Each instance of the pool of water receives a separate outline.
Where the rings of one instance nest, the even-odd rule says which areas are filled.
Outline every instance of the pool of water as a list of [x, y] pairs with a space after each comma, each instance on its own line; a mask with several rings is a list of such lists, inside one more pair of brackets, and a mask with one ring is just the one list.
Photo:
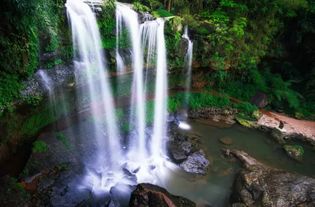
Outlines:
[[[190, 131], [183, 131], [183, 133], [194, 133], [201, 136], [202, 145], [207, 155], [212, 162], [207, 176], [203, 177], [198, 177], [184, 176], [177, 173], [171, 173], [169, 180], [165, 187], [170, 191], [175, 194], [184, 196], [200, 204], [207, 204], [218, 207], [227, 206], [231, 192], [234, 178], [240, 168], [240, 164], [236, 162], [231, 162], [223, 157], [221, 151], [222, 148], [238, 149], [243, 150], [260, 161], [270, 166], [285, 170], [291, 172], [305, 175], [315, 177], [315, 151], [309, 146], [300, 143], [304, 148], [305, 152], [304, 160], [300, 163], [293, 160], [287, 156], [281, 146], [277, 143], [267, 134], [257, 130], [244, 128], [236, 124], [230, 127], [221, 127], [215, 126], [198, 121], [191, 121], [190, 124], [192, 128]], [[220, 143], [219, 138], [228, 137], [233, 141], [232, 145], [227, 146]]]
[[[193, 176], [186, 174], [170, 163], [166, 164], [161, 175], [158, 184], [167, 189], [170, 193], [186, 197], [199, 204], [207, 204], [214, 207], [221, 207], [228, 206], [234, 180], [237, 173], [241, 168], [240, 163], [226, 159], [223, 155], [221, 149], [226, 148], [243, 150], [258, 160], [270, 166], [288, 171], [305, 175], [315, 177], [315, 151], [309, 146], [299, 143], [304, 147], [305, 153], [303, 162], [297, 162], [288, 157], [280, 145], [273, 140], [268, 134], [257, 130], [245, 128], [236, 124], [232, 126], [223, 126], [222, 124], [198, 120], [188, 122], [191, 126], [191, 130], [183, 130], [182, 133], [190, 133], [199, 135], [201, 138], [201, 145], [211, 163], [207, 176]], [[56, 145], [48, 143], [53, 150], [53, 154], [57, 156], [62, 156], [57, 159], [67, 161], [71, 156], [73, 161], [85, 163], [87, 165], [95, 159], [94, 154], [94, 144], [89, 141], [89, 138], [95, 136], [95, 129], [92, 127], [90, 118], [73, 124], [70, 127], [58, 132], [64, 135], [65, 139], [70, 139], [61, 141], [69, 141], [68, 146], [69, 149], [65, 149], [60, 143]], [[56, 136], [56, 132], [52, 131], [41, 135], [55, 143]], [[232, 144], [228, 146], [224, 145], [219, 140], [224, 137], [228, 137], [232, 140]], [[81, 181], [85, 175], [78, 175]], [[83, 156], [87, 159], [80, 160]], [[82, 184], [76, 181], [78, 186]], [[73, 159], [76, 156], [78, 159]]]

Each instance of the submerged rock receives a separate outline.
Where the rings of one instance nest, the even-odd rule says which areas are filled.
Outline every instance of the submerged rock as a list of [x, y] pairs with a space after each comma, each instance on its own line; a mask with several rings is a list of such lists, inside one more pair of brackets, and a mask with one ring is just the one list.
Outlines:
[[233, 140], [229, 137], [223, 137], [219, 139], [220, 142], [225, 145], [232, 145], [233, 144]]
[[196, 205], [195, 203], [186, 198], [170, 194], [166, 189], [150, 184], [139, 184], [133, 192], [131, 196], [131, 198], [129, 204], [130, 207], [195, 207]]
[[228, 154], [233, 155], [240, 160], [241, 160], [245, 167], [245, 169], [241, 170], [234, 183], [233, 192], [231, 199], [232, 206], [257, 206], [268, 207], [272, 206], [279, 207], [286, 207], [299, 206], [308, 207], [315, 206], [315, 179], [297, 174], [289, 173], [281, 170], [268, 167], [264, 165], [248, 155], [248, 154], [242, 151], [234, 150], [230, 150]]
[[196, 174], [206, 174], [209, 163], [209, 162], [206, 158], [204, 153], [201, 149], [200, 151], [194, 153], [189, 156], [188, 156], [187, 160], [186, 160], [180, 164], [180, 168], [181, 166], [186, 172]]
[[302, 146], [296, 145], [284, 145], [284, 149], [289, 157], [293, 158], [294, 160], [301, 161], [303, 160], [304, 150]]

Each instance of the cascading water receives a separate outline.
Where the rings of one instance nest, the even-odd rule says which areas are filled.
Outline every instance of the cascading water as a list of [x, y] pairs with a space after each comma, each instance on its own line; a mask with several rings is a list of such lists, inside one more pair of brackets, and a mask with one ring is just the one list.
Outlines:
[[[134, 123], [137, 137], [131, 137], [130, 144], [128, 150], [128, 163], [132, 165], [134, 169], [138, 167], [137, 178], [139, 182], [157, 182], [158, 174], [162, 176], [161, 168], [163, 168], [161, 161], [165, 153], [163, 141], [166, 137], [167, 124], [166, 123], [167, 109], [166, 105], [167, 101], [167, 84], [166, 61], [166, 52], [164, 34], [164, 20], [160, 19], [152, 21], [146, 21], [140, 25], [138, 19], [138, 14], [127, 5], [120, 3], [116, 3], [116, 15], [117, 24], [123, 24], [126, 28], [129, 34], [132, 48], [132, 68], [134, 72], [132, 92], [131, 103], [131, 118], [130, 124]], [[148, 70], [146, 70], [146, 77], [144, 77], [144, 51], [146, 51], [146, 69], [156, 67], [157, 74], [156, 79], [155, 104], [153, 132], [149, 138], [145, 133], [146, 124], [145, 115], [146, 106], [145, 102], [146, 86], [148, 85], [147, 78]]]
[[[152, 67], [156, 64], [156, 49], [157, 39], [157, 35], [158, 25], [159, 27], [158, 21], [147, 21], [143, 23], [142, 23], [140, 27], [140, 29], [142, 40], [142, 47], [145, 52], [146, 50], [146, 54], [145, 58], [146, 60], [145, 87], [147, 87], [148, 83], [149, 69]], [[145, 91], [147, 91], [147, 88], [145, 88]]]
[[157, 54], [156, 73], [157, 71], [156, 77], [155, 98], [154, 121], [153, 133], [151, 147], [151, 152], [154, 159], [160, 159], [162, 154], [165, 154], [165, 147], [162, 141], [166, 138], [167, 124], [167, 100], [168, 96], [167, 89], [168, 91], [167, 74], [166, 49], [165, 45], [164, 28], [165, 23], [163, 19], [158, 19], [157, 22], [159, 25], [157, 31]]
[[120, 40], [122, 36], [122, 16], [119, 10], [116, 10], [116, 56], [117, 72], [124, 72], [125, 70], [125, 65], [122, 56], [120, 55], [119, 46]]
[[118, 130], [115, 116], [113, 99], [108, 80], [108, 76], [104, 61], [104, 55], [102, 51], [99, 31], [97, 25], [96, 18], [90, 7], [82, 1], [74, 0], [68, 0], [66, 4], [68, 16], [71, 25], [73, 41], [75, 65], [76, 67], [76, 75], [79, 97], [86, 98], [93, 118], [92, 122], [95, 132], [93, 138], [88, 137], [95, 140], [95, 156], [93, 156], [85, 162], [89, 172], [86, 178], [87, 185], [93, 189], [110, 189], [111, 186], [120, 179], [118, 175], [120, 171], [120, 162], [124, 159], [121, 151], [120, 136]]
[[[142, 159], [147, 158], [146, 143], [145, 130], [145, 103], [143, 81], [143, 57], [141, 47], [141, 41], [139, 24], [138, 19], [138, 14], [133, 10], [125, 4], [117, 3], [116, 6], [116, 19], [118, 20], [122, 19], [123, 22], [126, 26], [129, 33], [130, 40], [132, 45], [132, 65], [134, 72], [132, 92], [131, 110], [135, 110], [135, 112], [131, 114], [131, 118], [130, 124], [134, 126], [137, 132], [137, 136], [136, 141], [130, 142], [129, 151], [129, 159], [133, 160], [134, 159], [138, 161]], [[116, 22], [119, 24], [121, 22]]]
[[[138, 19], [138, 14], [127, 5], [120, 3], [116, 3], [116, 19], [117, 23], [116, 30], [117, 38], [116, 47], [117, 71], [122, 72], [126, 69], [119, 51], [119, 43], [123, 27], [128, 31], [132, 49], [132, 65], [133, 73], [130, 123], [137, 135], [129, 138], [127, 147], [122, 147], [120, 135], [115, 115], [115, 108], [104, 60], [99, 31], [97, 27], [96, 18], [90, 7], [81, 0], [68, 0], [66, 4], [68, 17], [71, 25], [74, 51], [74, 60], [79, 109], [90, 111], [92, 119], [87, 122], [92, 126], [93, 135], [88, 137], [80, 137], [80, 139], [89, 139], [89, 143], [93, 143], [87, 157], [83, 157], [83, 163], [87, 169], [87, 173], [83, 181], [83, 188], [91, 190], [95, 193], [107, 192], [114, 186], [120, 183], [135, 184], [134, 179], [130, 179], [130, 174], [124, 172], [127, 170], [137, 178], [137, 182], [161, 183], [162, 177], [166, 176], [165, 165], [165, 144], [167, 125], [167, 72], [166, 53], [164, 33], [164, 19], [143, 22], [140, 26]], [[156, 73], [153, 133], [149, 136], [145, 134], [146, 126], [145, 114], [146, 106], [144, 80], [144, 51], [146, 51], [146, 68], [156, 68]]]
[[182, 38], [184, 38], [187, 42], [187, 49], [185, 57], [185, 62], [184, 60], [185, 65], [184, 72], [184, 76], [186, 77], [185, 86], [185, 95], [183, 103], [183, 120], [180, 120], [179, 125], [179, 127], [183, 129], [188, 130], [191, 128], [187, 123], [188, 104], [190, 91], [191, 87], [191, 79], [193, 52], [193, 43], [190, 39], [188, 33], [188, 28], [186, 25]]

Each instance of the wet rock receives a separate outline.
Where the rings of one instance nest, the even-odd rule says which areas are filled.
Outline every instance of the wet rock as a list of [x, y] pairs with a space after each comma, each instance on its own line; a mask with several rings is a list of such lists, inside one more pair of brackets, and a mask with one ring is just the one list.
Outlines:
[[207, 159], [204, 153], [201, 149], [200, 136], [196, 134], [184, 132], [181, 131], [176, 124], [171, 124], [170, 127], [169, 136], [170, 140], [167, 144], [168, 153], [172, 161], [175, 163], [185, 171], [189, 173], [196, 174], [206, 174], [208, 166], [210, 162]]
[[237, 112], [237, 110], [236, 109], [224, 108], [226, 109], [219, 108], [215, 108], [211, 107], [209, 108], [204, 108], [196, 110], [191, 110], [188, 115], [190, 118], [197, 119], [209, 119], [214, 120], [218, 122], [222, 122], [231, 125], [235, 123], [234, 119]]
[[302, 146], [296, 145], [284, 145], [284, 147], [283, 147], [286, 152], [288, 156], [297, 161], [301, 161], [303, 160], [304, 150]]
[[173, 195], [169, 193], [166, 189], [150, 184], [139, 184], [133, 192], [131, 196], [131, 198], [129, 204], [130, 207], [195, 207], [196, 205], [195, 203], [183, 197]]
[[265, 93], [259, 92], [257, 92], [251, 99], [251, 103], [255, 105], [260, 108], [263, 108], [267, 106], [268, 104], [268, 97]]
[[235, 150], [231, 150], [228, 154], [233, 155], [243, 163], [245, 168], [240, 172], [235, 181], [233, 188], [233, 193], [231, 197], [231, 206], [260, 206], [264, 207], [275, 206], [284, 207], [301, 206], [308, 207], [315, 206], [315, 179], [297, 174], [290, 173], [277, 169], [268, 167], [251, 157], [246, 152]]
[[194, 153], [188, 156], [188, 158], [183, 162], [180, 165], [186, 172], [196, 174], [202, 174], [202, 175], [206, 174], [209, 163], [210, 162], [206, 159], [205, 155], [202, 150], [199, 151]]
[[232, 145], [233, 144], [233, 140], [229, 137], [222, 137], [224, 138], [220, 138], [219, 140], [222, 144], [227, 145]]
[[[74, 66], [72, 65], [67, 66], [61, 65], [59, 65], [54, 68], [50, 70], [44, 70], [54, 83], [54, 87], [67, 86], [72, 84], [75, 77], [74, 70]], [[37, 73], [32, 76], [26, 81], [24, 82], [25, 88], [21, 92], [21, 98], [26, 99], [30, 97], [39, 96], [44, 96], [48, 94], [48, 92], [44, 85], [43, 85], [40, 77]]]
[[177, 163], [181, 162], [187, 159], [190, 152], [191, 152], [192, 148], [192, 144], [190, 142], [186, 141], [179, 143], [174, 142], [170, 142], [168, 146], [169, 150], [169, 153], [172, 159]]

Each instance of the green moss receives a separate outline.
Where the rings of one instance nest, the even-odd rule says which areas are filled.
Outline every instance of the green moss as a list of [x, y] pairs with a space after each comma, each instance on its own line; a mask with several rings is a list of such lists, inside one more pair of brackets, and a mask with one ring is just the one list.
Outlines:
[[244, 119], [240, 117], [236, 117], [237, 122], [241, 125], [248, 128], [255, 128], [256, 126], [255, 122]]
[[38, 140], [33, 143], [32, 151], [35, 153], [44, 153], [48, 151], [48, 147], [46, 143], [44, 141], [40, 141]]
[[63, 144], [68, 150], [71, 149], [72, 146], [69, 139], [63, 134], [64, 133], [59, 132], [57, 133], [56, 134], [56, 139], [63, 143]]

